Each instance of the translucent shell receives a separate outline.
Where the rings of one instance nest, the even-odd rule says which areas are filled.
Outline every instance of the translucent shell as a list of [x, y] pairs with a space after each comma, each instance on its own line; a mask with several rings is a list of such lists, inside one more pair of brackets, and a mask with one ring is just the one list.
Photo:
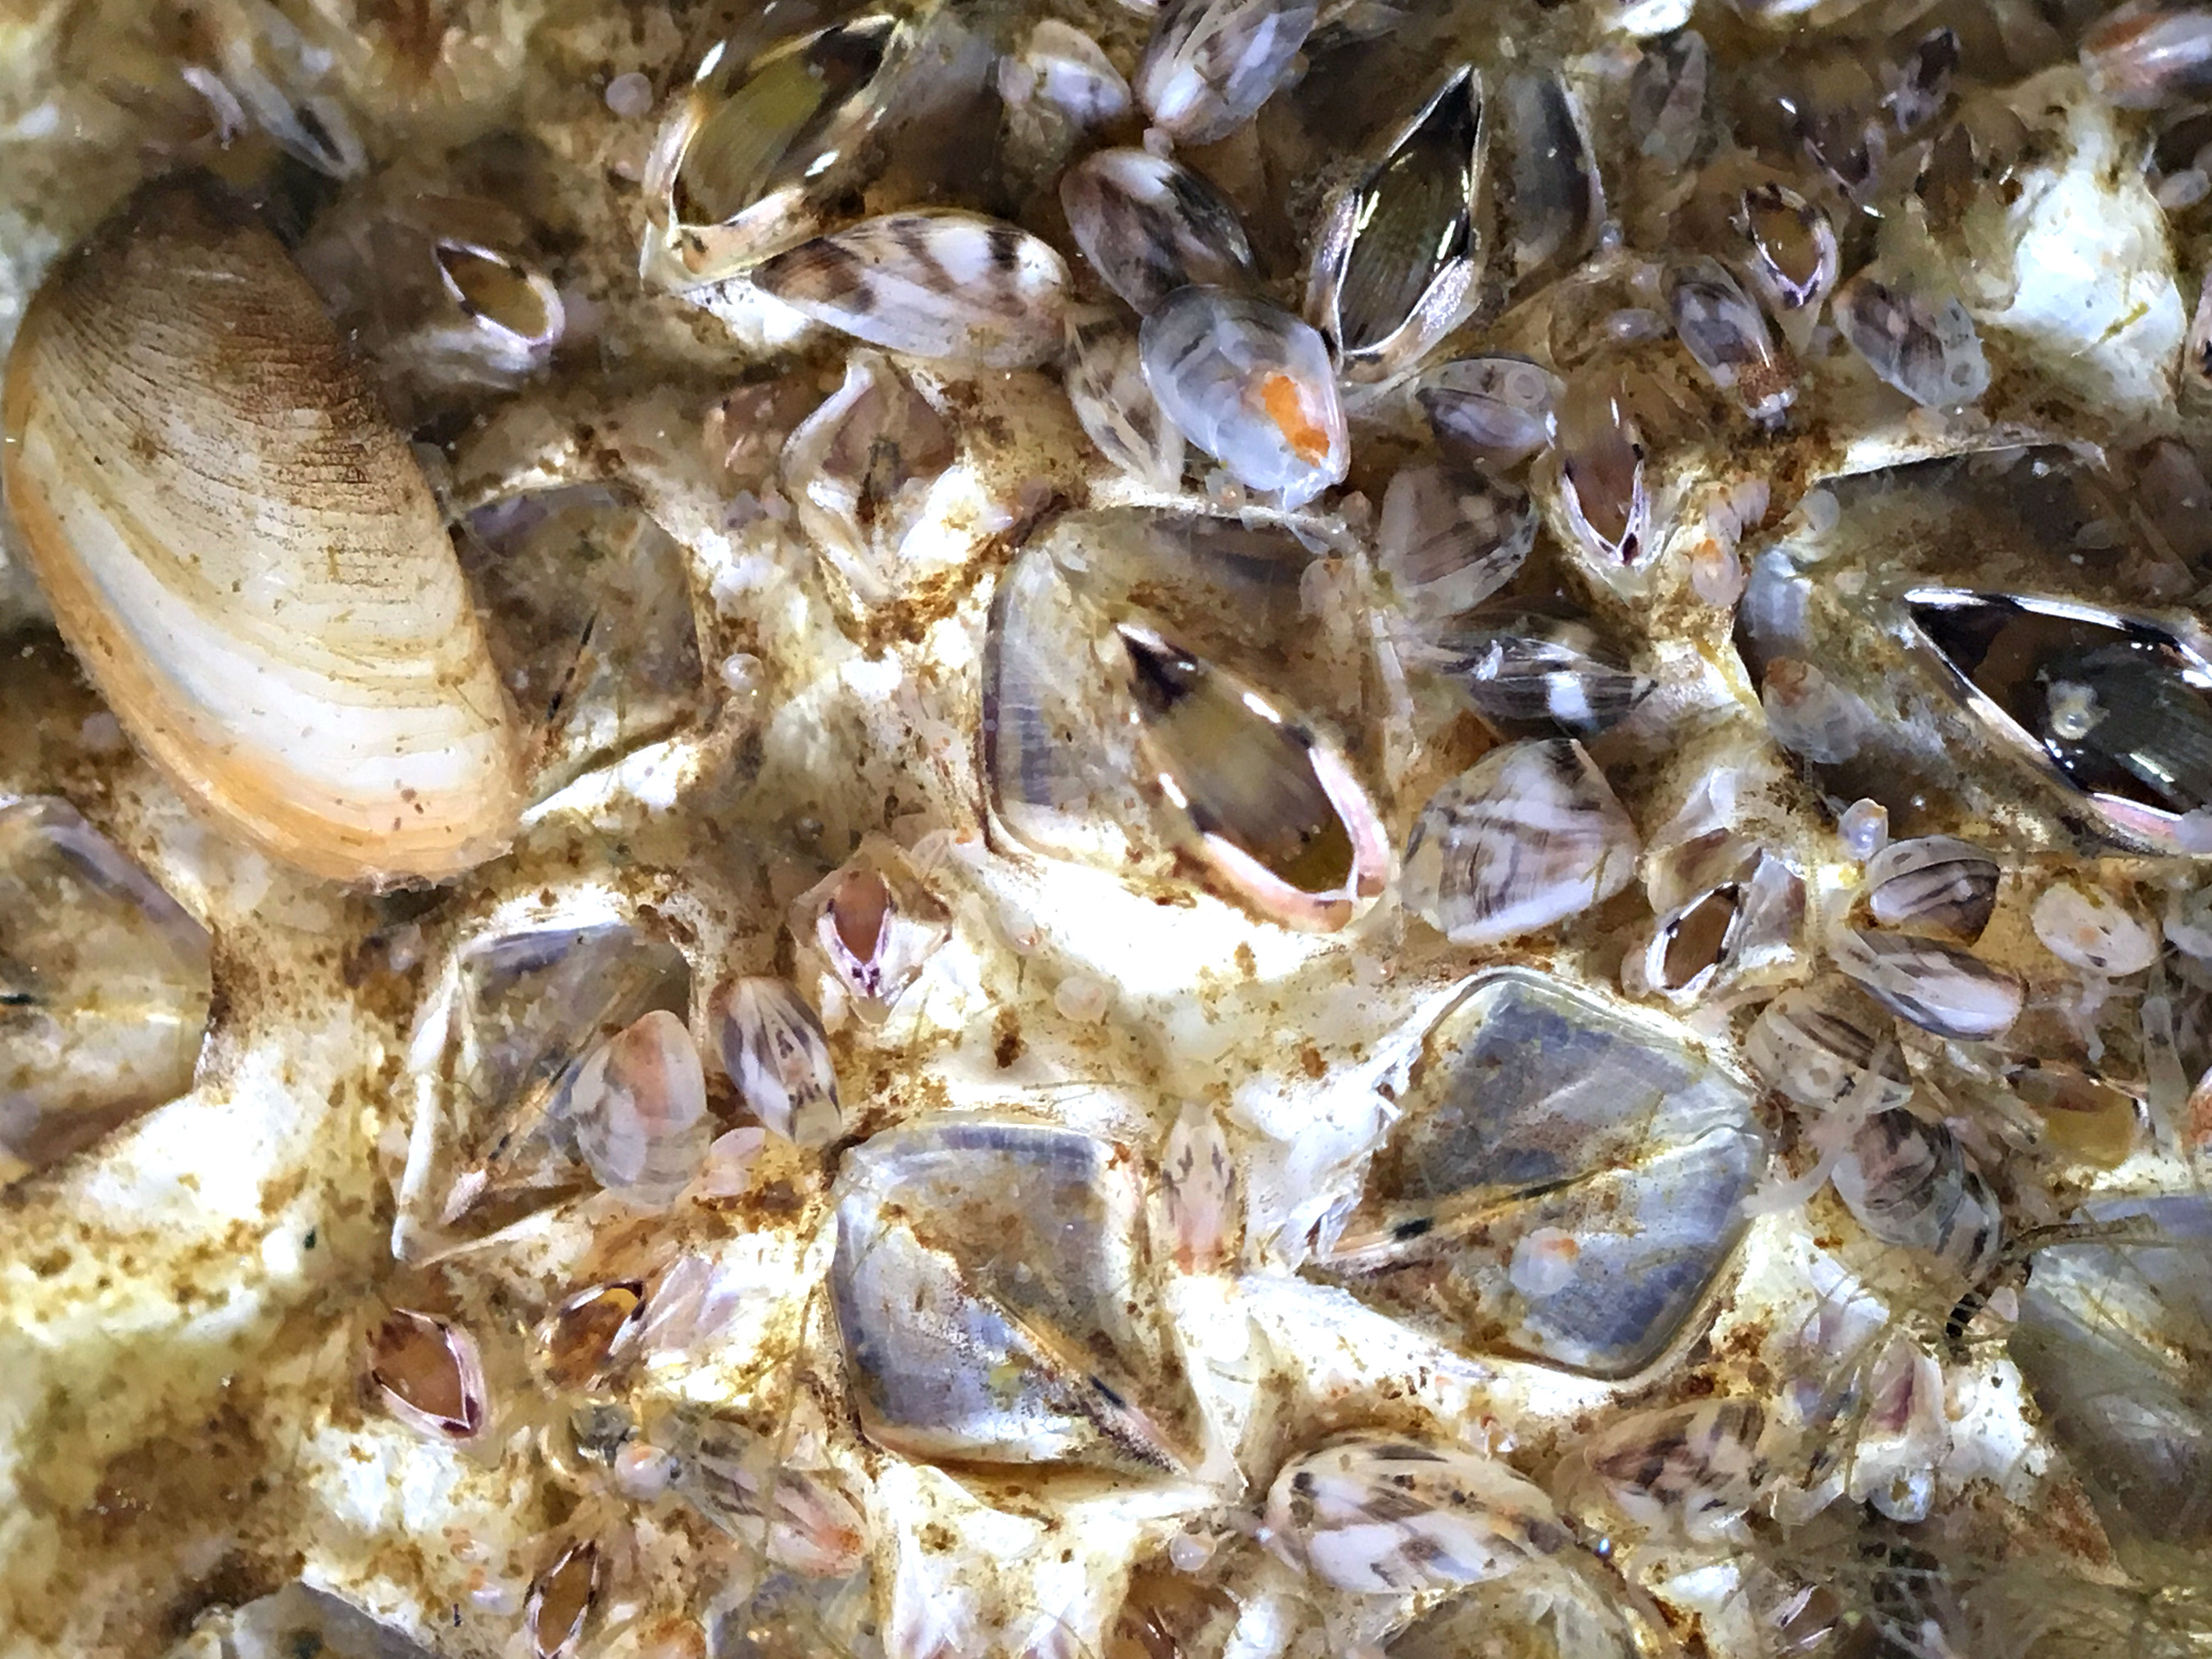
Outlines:
[[804, 1145], [825, 1145], [843, 1128], [837, 1085], [827, 1040], [817, 1015], [787, 980], [744, 975], [720, 988], [709, 1000], [708, 1019], [714, 1048], [746, 1106], [772, 1133]]
[[1989, 387], [1990, 371], [1972, 318], [1957, 298], [1885, 280], [1871, 267], [1854, 276], [1836, 292], [1832, 314], [1844, 337], [1882, 380], [1923, 406], [1950, 408], [1974, 403]]
[[1347, 380], [1386, 378], [1410, 368], [1471, 313], [1488, 247], [1480, 221], [1486, 164], [1486, 108], [1480, 76], [1464, 64], [1451, 72], [1369, 171], [1340, 195], [1324, 216], [1314, 251], [1305, 305], [1306, 316], [1334, 344]]
[[1794, 313], [1814, 313], [1838, 279], [1840, 255], [1833, 227], [1823, 209], [1783, 185], [1769, 182], [1747, 187], [1741, 195], [1732, 223], [1748, 246], [1747, 272], [1752, 283], [1778, 318], [1786, 321]]
[[1711, 382], [1761, 425], [1777, 425], [1796, 397], [1795, 369], [1771, 337], [1765, 317], [1718, 260], [1703, 257], [1679, 264], [1669, 273], [1668, 291], [1677, 336]]
[[866, 840], [854, 857], [794, 902], [794, 931], [811, 941], [869, 1022], [880, 1021], [901, 994], [919, 978], [931, 957], [951, 936], [951, 915], [941, 901], [920, 880], [898, 849], [879, 836]]
[[1140, 313], [1150, 313], [1172, 290], [1194, 284], [1237, 286], [1252, 276], [1252, 252], [1235, 209], [1206, 178], [1172, 160], [1140, 149], [1110, 149], [1094, 153], [1066, 171], [1060, 184], [1060, 199], [1077, 246], [1110, 289]]
[[2153, 108], [2203, 95], [2212, 89], [2212, 15], [2199, 8], [2151, 3], [2149, 0], [2134, 0], [2109, 12], [2082, 34], [2079, 56], [2094, 91], [2112, 103], [2126, 108]]
[[1656, 996], [1680, 1006], [1724, 988], [1736, 989], [1795, 967], [1795, 946], [1804, 912], [1804, 881], [1783, 859], [1769, 850], [1741, 845], [1741, 857], [1717, 860], [1712, 874], [1726, 868], [1726, 878], [1689, 896], [1657, 917], [1647, 944], [1622, 962], [1623, 986], [1633, 994]]
[[468, 1442], [479, 1436], [489, 1420], [489, 1395], [476, 1340], [461, 1327], [421, 1312], [392, 1309], [370, 1334], [368, 1375], [392, 1415], [428, 1437], [446, 1442]]
[[1474, 1453], [1377, 1437], [1355, 1437], [1291, 1461], [1281, 1469], [1268, 1493], [1266, 1523], [1314, 1578], [1335, 1588], [1372, 1595], [1457, 1587], [1495, 1579], [1572, 1545], [1545, 1492], [1498, 1461]]
[[2019, 1017], [2026, 990], [2016, 976], [1942, 941], [1846, 927], [1831, 937], [1830, 951], [1839, 969], [1896, 1015], [1940, 1036], [1963, 1041], [1984, 1041], [2002, 1035]]
[[1439, 441], [1462, 451], [1469, 459], [1498, 469], [1510, 469], [1545, 449], [1553, 441], [1565, 384], [1539, 364], [1518, 356], [1489, 356], [1448, 362], [1422, 375], [1416, 396]]
[[36, 797], [0, 805], [0, 1188], [58, 1161], [191, 1088], [212, 1003], [211, 941], [207, 930], [63, 800]]
[[1510, 152], [1512, 252], [1516, 282], [1524, 288], [1540, 275], [1571, 267], [1593, 248], [1605, 216], [1606, 197], [1595, 153], [1577, 100], [1556, 70], [1526, 70], [1508, 76], [1502, 92], [1503, 125]]
[[753, 269], [750, 278], [762, 291], [818, 321], [888, 350], [999, 368], [1033, 366], [1055, 353], [1061, 343], [1068, 274], [1063, 259], [1051, 246], [1013, 225], [965, 210], [946, 209], [895, 213], [860, 222], [774, 255]]
[[1313, 557], [1286, 532], [1180, 514], [1121, 512], [1069, 515], [1031, 543], [1002, 579], [994, 600], [984, 665], [982, 756], [995, 821], [1030, 851], [1092, 865], [1140, 885], [1188, 885], [1191, 862], [1204, 869], [1213, 889], [1261, 917], [1302, 931], [1336, 928], [1382, 890], [1390, 861], [1378, 814], [1343, 753], [1276, 685], [1334, 698], [1337, 685], [1311, 657], [1311, 629], [1299, 595]]
[[1590, 624], [1571, 617], [1548, 615], [1502, 601], [1465, 618], [1460, 626], [1440, 635], [1435, 644], [1435, 665], [1454, 680], [1482, 718], [1508, 737], [1589, 737], [1608, 729], [1633, 712], [1652, 689], [1653, 680], [1622, 664]]
[[1164, 1337], [1141, 1290], [1152, 1270], [1136, 1160], [1120, 1147], [1063, 1129], [1025, 1122], [955, 1119], [878, 1134], [847, 1154], [839, 1181], [837, 1246], [830, 1288], [863, 1427], [872, 1441], [902, 1455], [938, 1462], [1088, 1466], [1132, 1474], [1184, 1468], [1180, 1427], [1186, 1399], [1165, 1368]]
[[1993, 1260], [2000, 1244], [2001, 1224], [1996, 1200], [1980, 1175], [1968, 1165], [1955, 1136], [1946, 1127], [1900, 1108], [1870, 1114], [1860, 1123], [1832, 1176], [1838, 1194], [1856, 1218], [1879, 1240], [1939, 1255], [1960, 1273], [1971, 1277]]
[[1189, 441], [1214, 456], [1237, 481], [1251, 489], [1279, 493], [1285, 507], [1298, 507], [1346, 476], [1351, 445], [1333, 366], [1322, 337], [1306, 324], [1261, 299], [1202, 285], [1175, 292], [1146, 319], [1139, 341], [1146, 380], [1163, 410]]
[[1637, 567], [1652, 550], [1652, 507], [1646, 475], [1646, 452], [1640, 426], [1628, 404], [1625, 386], [1617, 372], [1592, 368], [1569, 381], [1561, 401], [1557, 433], [1559, 497], [1569, 529], [1583, 550], [1611, 568]]
[[[276, 239], [204, 178], [152, 183], [52, 271], [27, 310], [7, 365], [4, 479], [12, 514], [58, 623], [126, 729], [203, 811], [274, 855], [323, 877], [378, 884], [452, 876], [503, 851], [520, 810], [519, 735], [434, 496], [309, 288]], [[149, 400], [151, 382], [175, 395]]]
[[723, 280], [819, 228], [805, 206], [809, 194], [849, 173], [856, 154], [890, 109], [885, 93], [911, 45], [913, 25], [896, 9], [875, 9], [738, 62], [725, 44], [711, 49], [657, 138], [645, 181], [650, 218], [640, 263], [645, 278], [680, 290]]
[[1165, 0], [1133, 81], [1133, 90], [1157, 127], [1183, 145], [1203, 145], [1218, 142], [1245, 124], [1286, 80], [1316, 18], [1316, 0]]
[[2158, 958], [2160, 940], [2156, 927], [2108, 894], [2076, 883], [2061, 882], [2044, 890], [2031, 908], [2031, 921], [2039, 939], [2059, 959], [2089, 974], [2121, 977], [2148, 969]]
[[1993, 913], [2002, 872], [1995, 859], [1979, 848], [1953, 837], [1932, 836], [1892, 842], [1869, 859], [1863, 876], [1864, 903], [1869, 917], [1884, 927], [1936, 933], [1970, 945], [1980, 937]]
[[1663, 1542], [1711, 1542], [1730, 1538], [1761, 1492], [1771, 1470], [1761, 1444], [1769, 1429], [1768, 1413], [1755, 1399], [1728, 1398], [1635, 1412], [1599, 1431], [1575, 1449], [1555, 1485], [1565, 1504], [1591, 1498], [1647, 1536]]
[[1413, 619], [1441, 620], [1461, 615], [1480, 604], [1518, 573], [1534, 544], [1538, 519], [1527, 493], [1440, 464], [1419, 464], [1398, 469], [1385, 492], [1376, 532], [1376, 566], [1390, 581], [1392, 598], [1400, 610]]
[[598, 1047], [580, 1065], [569, 1093], [566, 1115], [580, 1155], [602, 1187], [640, 1208], [665, 1208], [699, 1172], [712, 1132], [707, 1115], [703, 1073], [697, 1052], [681, 1018], [665, 1010], [655, 1009]]
[[1641, 847], [1634, 826], [1599, 770], [1577, 742], [1556, 739], [1512, 744], [1494, 750], [1437, 793], [1423, 809], [1409, 836], [1405, 854], [1404, 894], [1407, 906], [1457, 945], [1489, 945], [1551, 926], [1611, 897], [1632, 880]]
[[1086, 434], [1112, 464], [1153, 489], [1171, 493], [1181, 487], [1186, 445], [1183, 434], [1162, 410], [1145, 378], [1138, 337], [1114, 312], [1103, 308], [1070, 313], [1064, 381], [1072, 407]]
[[1502, 969], [1477, 977], [1425, 1034], [1397, 1125], [1368, 1170], [1359, 1204], [1307, 1269], [1386, 1312], [1469, 1348], [1518, 1353], [1582, 1373], [1616, 1378], [1641, 1370], [1669, 1347], [1696, 1311], [1746, 1225], [1740, 1205], [1765, 1168], [1765, 1143], [1754, 1113], [1755, 1091], [1665, 1024], [1526, 969]]
[[573, 1659], [583, 1644], [588, 1624], [598, 1606], [603, 1574], [599, 1547], [594, 1540], [585, 1540], [570, 1542], [536, 1577], [526, 1601], [524, 1623], [532, 1659]]
[[1686, 29], [1647, 46], [1630, 80], [1627, 115], [1630, 136], [1639, 155], [1670, 170], [1680, 171], [1692, 161], [1705, 137], [1706, 106], [1711, 75], [1711, 53], [1704, 38], [1695, 29]]
[[1746, 1037], [1745, 1057], [1762, 1080], [1798, 1105], [1814, 1110], [1866, 1113], [1903, 1105], [1914, 1089], [1890, 1015], [1844, 980], [1830, 979], [1785, 991], [1764, 1008]]

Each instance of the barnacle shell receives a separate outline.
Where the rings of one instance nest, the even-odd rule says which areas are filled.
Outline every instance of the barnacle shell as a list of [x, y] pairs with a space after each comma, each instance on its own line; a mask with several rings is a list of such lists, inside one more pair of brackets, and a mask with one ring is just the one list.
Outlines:
[[11, 511], [60, 624], [119, 718], [193, 800], [239, 834], [315, 874], [371, 883], [453, 875], [501, 851], [520, 811], [517, 732], [435, 501], [403, 441], [389, 428], [310, 289], [276, 241], [204, 180], [187, 177], [149, 185], [52, 273], [27, 312], [8, 364], [5, 478]]

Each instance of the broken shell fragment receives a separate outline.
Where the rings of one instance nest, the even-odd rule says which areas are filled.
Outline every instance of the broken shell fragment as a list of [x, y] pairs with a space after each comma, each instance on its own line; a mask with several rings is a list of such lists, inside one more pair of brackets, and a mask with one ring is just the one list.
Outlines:
[[0, 1188], [52, 1164], [191, 1088], [212, 1005], [211, 941], [208, 932], [150, 878], [59, 799], [32, 798], [0, 805]]
[[1343, 1286], [1379, 1310], [1478, 1352], [1510, 1352], [1594, 1376], [1622, 1377], [1649, 1366], [1682, 1332], [1745, 1231], [1741, 1204], [1765, 1166], [1753, 1089], [1680, 1036], [1680, 1029], [1526, 969], [1504, 969], [1478, 976], [1424, 1034], [1397, 1124], [1370, 1165], [1358, 1205], [1335, 1237], [1322, 1238], [1308, 1274]]
[[1315, 1578], [1334, 1588], [1373, 1595], [1460, 1587], [1499, 1577], [1572, 1546], [1547, 1494], [1498, 1460], [1475, 1453], [1380, 1437], [1361, 1435], [1292, 1460], [1281, 1469], [1269, 1492], [1266, 1522], [1272, 1533]]
[[1714, 386], [1735, 400], [1753, 421], [1766, 427], [1778, 424], [1797, 395], [1794, 369], [1770, 336], [1765, 317], [1718, 260], [1703, 257], [1676, 266], [1668, 276], [1668, 291], [1677, 336]]
[[1865, 1113], [1901, 1105], [1911, 1097], [1913, 1087], [1890, 1015], [1846, 981], [1832, 978], [1784, 991], [1764, 1008], [1746, 1037], [1745, 1058], [1762, 1080], [1795, 1103], [1811, 1110]]
[[369, 1376], [388, 1410], [399, 1420], [432, 1437], [448, 1443], [471, 1440], [483, 1430], [489, 1419], [488, 1391], [476, 1340], [461, 1327], [426, 1314], [398, 1309], [390, 1310], [370, 1336]]
[[1387, 837], [1375, 809], [1342, 756], [1247, 684], [1176, 647], [1148, 629], [1124, 623], [1119, 629], [1129, 662], [1129, 684], [1140, 728], [1140, 748], [1162, 792], [1188, 821], [1200, 852], [1217, 877], [1263, 915], [1303, 931], [1333, 931], [1349, 921], [1357, 905], [1381, 893], [1389, 866]]
[[1461, 450], [1479, 464], [1505, 471], [1517, 465], [1547, 447], [1553, 441], [1564, 383], [1537, 363], [1513, 356], [1490, 356], [1448, 362], [1422, 375], [1416, 396], [1440, 442]]
[[1288, 77], [1316, 19], [1317, 0], [1165, 0], [1133, 78], [1133, 89], [1158, 128], [1182, 144], [1197, 146], [1218, 143], [1249, 120]]
[[1305, 305], [1306, 316], [1334, 344], [1347, 380], [1385, 378], [1410, 368], [1468, 317], [1478, 299], [1477, 286], [1488, 251], [1480, 222], [1486, 140], [1486, 108], [1480, 76], [1471, 65], [1453, 70], [1370, 171], [1340, 195], [1324, 217], [1313, 256]]
[[1197, 284], [1233, 287], [1251, 279], [1252, 252], [1235, 209], [1206, 178], [1170, 159], [1134, 148], [1099, 150], [1066, 171], [1060, 185], [1060, 200], [1077, 246], [1111, 289], [1140, 314], [1149, 313], [1174, 289]]
[[1917, 403], [1935, 408], [1954, 408], [1975, 402], [1989, 386], [1990, 371], [1972, 318], [1955, 296], [1927, 292], [1910, 284], [1884, 280], [1869, 266], [1837, 290], [1832, 312], [1839, 331], [1879, 378]]
[[1933, 932], [1970, 945], [1982, 935], [1994, 911], [2001, 871], [1996, 859], [1971, 843], [1948, 836], [1928, 836], [1889, 843], [1867, 860], [1863, 878], [1867, 913], [1881, 927], [1910, 932]]
[[657, 138], [645, 181], [649, 218], [641, 262], [644, 277], [678, 290], [718, 282], [813, 232], [817, 225], [804, 209], [810, 191], [820, 193], [852, 174], [854, 161], [890, 108], [886, 92], [911, 44], [913, 25], [896, 11], [878, 9], [775, 46], [749, 59], [738, 60], [726, 42], [711, 48]]
[[772, 256], [753, 270], [750, 279], [761, 290], [812, 319], [888, 350], [998, 368], [1027, 368], [1056, 353], [1062, 340], [1068, 272], [1061, 257], [1046, 243], [1011, 224], [963, 210], [903, 211], [865, 220]]
[[1717, 860], [1712, 869], [1729, 868], [1728, 878], [1695, 893], [1656, 918], [1648, 945], [1623, 959], [1622, 986], [1633, 995], [1654, 995], [1685, 1006], [1724, 988], [1740, 993], [1761, 979], [1790, 970], [1796, 963], [1796, 945], [1804, 911], [1804, 881], [1783, 858], [1763, 848], [1742, 848], [1731, 869]]
[[1247, 489], [1279, 493], [1285, 508], [1299, 507], [1346, 476], [1350, 458], [1349, 435], [1326, 344], [1310, 325], [1262, 300], [1220, 288], [1198, 286], [1177, 290], [1146, 318], [1139, 338], [1146, 379], [1163, 410], [1188, 440], [1216, 458]]
[[1061, 1128], [1029, 1122], [954, 1119], [878, 1133], [848, 1153], [838, 1179], [837, 1240], [830, 1290], [862, 1425], [871, 1440], [902, 1455], [935, 1462], [1091, 1467], [1133, 1474], [1185, 1468], [1182, 1424], [1188, 1401], [1169, 1364], [1164, 1333], [1146, 1296], [1152, 1266], [1137, 1161], [1122, 1148]]
[[2024, 1002], [2025, 988], [2013, 974], [1985, 963], [1964, 950], [1937, 940], [1844, 927], [1831, 937], [1830, 951], [1838, 967], [1876, 1000], [1902, 1018], [1940, 1036], [1963, 1041], [1984, 1041], [2002, 1035], [2017, 1019]]
[[1635, 827], [1586, 751], [1571, 739], [1519, 742], [1496, 750], [1434, 795], [1415, 822], [1405, 853], [1405, 898], [1408, 907], [1457, 945], [1489, 945], [1545, 928], [1621, 892], [1634, 874], [1640, 848]]
[[802, 1145], [824, 1146], [842, 1133], [842, 1122], [836, 1080], [826, 1036], [816, 1012], [787, 980], [744, 975], [720, 988], [709, 1000], [708, 1016], [714, 1048], [747, 1108], [774, 1133]]
[[567, 1115], [580, 1155], [601, 1186], [631, 1204], [648, 1209], [665, 1208], [699, 1171], [713, 1131], [707, 1116], [703, 1071], [696, 1048], [681, 1018], [665, 1010], [654, 1010], [598, 1047], [583, 1062], [568, 1097]]
[[518, 734], [434, 497], [307, 283], [276, 240], [208, 180], [188, 177], [149, 184], [52, 272], [27, 311], [9, 359], [4, 397], [5, 484], [12, 514], [59, 625], [126, 729], [204, 811], [278, 858], [333, 879], [383, 884], [452, 876], [503, 851], [520, 810]]

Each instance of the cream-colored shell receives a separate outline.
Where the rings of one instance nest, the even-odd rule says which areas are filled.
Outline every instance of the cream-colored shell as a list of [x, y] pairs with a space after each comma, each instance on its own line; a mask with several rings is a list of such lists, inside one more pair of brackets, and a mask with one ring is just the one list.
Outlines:
[[306, 282], [275, 237], [203, 177], [151, 183], [56, 267], [27, 309], [9, 363], [3, 398], [6, 496], [61, 629], [128, 731], [205, 811], [274, 855], [325, 878], [383, 884], [455, 874], [503, 850], [520, 812], [517, 730], [432, 491]]

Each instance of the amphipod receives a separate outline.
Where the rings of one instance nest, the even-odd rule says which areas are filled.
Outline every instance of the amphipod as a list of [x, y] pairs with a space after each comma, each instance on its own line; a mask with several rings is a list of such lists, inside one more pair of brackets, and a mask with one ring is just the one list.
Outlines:
[[505, 848], [521, 805], [517, 731], [432, 490], [305, 280], [273, 235], [204, 176], [151, 183], [54, 269], [25, 313], [1, 399], [7, 499], [59, 627], [126, 729], [201, 809], [277, 858], [333, 879], [385, 884], [456, 875]]

